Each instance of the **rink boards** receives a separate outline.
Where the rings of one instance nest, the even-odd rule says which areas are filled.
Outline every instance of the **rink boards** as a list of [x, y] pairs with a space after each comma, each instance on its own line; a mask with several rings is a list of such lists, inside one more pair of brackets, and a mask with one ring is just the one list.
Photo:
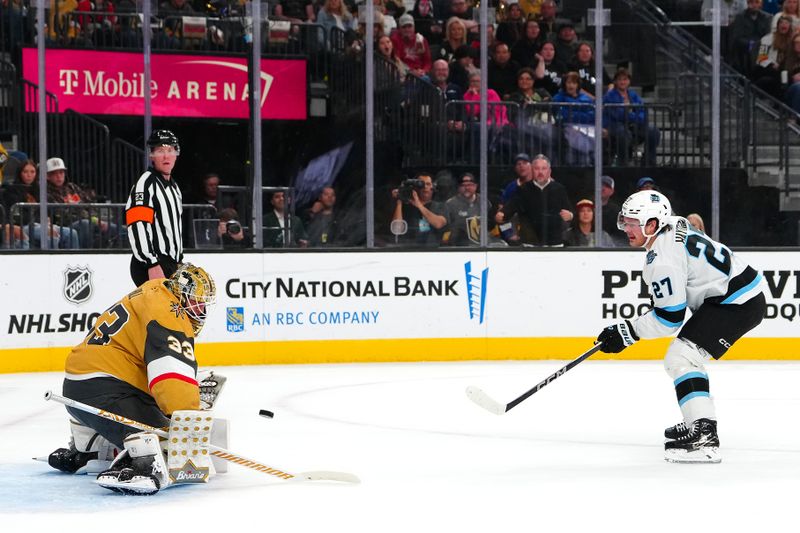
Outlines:
[[[548, 251], [524, 252], [503, 250], [484, 252], [408, 252], [192, 254], [186, 259], [207, 269], [217, 282], [217, 305], [197, 343], [196, 352], [201, 365], [497, 359], [535, 359], [572, 358], [589, 348], [597, 334], [606, 324], [647, 311], [650, 298], [640, 276], [645, 256], [642, 251]], [[0, 372], [59, 371], [70, 348], [81, 341], [97, 316], [133, 287], [128, 274], [129, 255], [23, 255], [4, 255], [5, 273], [15, 273], [0, 280], [0, 328]], [[800, 359], [797, 323], [800, 313], [800, 252], [742, 252], [737, 252], [762, 273], [767, 283], [768, 312], [763, 323], [731, 349], [726, 359]], [[670, 339], [639, 342], [615, 358], [626, 359], [660, 359]]]

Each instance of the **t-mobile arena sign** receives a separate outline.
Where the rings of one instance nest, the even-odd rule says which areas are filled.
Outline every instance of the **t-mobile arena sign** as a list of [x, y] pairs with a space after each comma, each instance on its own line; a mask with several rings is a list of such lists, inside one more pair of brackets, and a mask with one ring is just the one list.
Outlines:
[[[246, 57], [171, 55], [153, 55], [151, 61], [151, 106], [153, 116], [220, 118], [249, 118], [248, 100], [249, 82]], [[143, 55], [132, 53], [50, 49], [46, 51], [46, 89], [57, 96], [60, 111], [69, 109], [88, 114], [143, 115], [144, 111], [144, 92]], [[306, 62], [302, 60], [278, 60], [262, 59], [260, 76], [261, 84], [261, 111], [263, 119], [294, 120], [306, 120]], [[38, 83], [37, 49], [27, 47], [23, 52], [23, 77], [30, 82]], [[36, 102], [31, 102], [26, 110], [35, 111]]]

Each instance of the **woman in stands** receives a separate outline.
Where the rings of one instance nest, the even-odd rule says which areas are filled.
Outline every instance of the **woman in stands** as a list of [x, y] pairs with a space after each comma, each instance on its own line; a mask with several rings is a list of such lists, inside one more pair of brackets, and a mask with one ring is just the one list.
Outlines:
[[781, 11], [775, 14], [773, 18], [771, 27], [773, 32], [774, 32], [781, 17], [785, 16], [790, 18], [792, 22], [792, 31], [793, 33], [800, 29], [800, 0], [784, 0]]
[[787, 104], [796, 112], [800, 112], [800, 33], [794, 35], [786, 55], [786, 61], [784, 69], [788, 74], [788, 87], [784, 97]]
[[445, 28], [445, 38], [443, 43], [436, 55], [435, 59], [443, 59], [450, 63], [454, 60], [455, 51], [461, 46], [467, 44], [467, 30], [463, 21], [457, 17], [451, 17], [447, 22]]
[[323, 27], [327, 38], [330, 39], [331, 31], [335, 27], [344, 32], [356, 29], [355, 21], [352, 15], [347, 9], [341, 0], [325, 0], [323, 7], [319, 11], [317, 18], [317, 23]]
[[779, 19], [776, 29], [762, 38], [753, 74], [754, 82], [758, 87], [779, 99], [783, 96], [783, 90], [781, 86], [781, 75], [786, 59], [787, 52], [791, 45], [792, 33], [792, 21], [790, 17], [781, 15]]

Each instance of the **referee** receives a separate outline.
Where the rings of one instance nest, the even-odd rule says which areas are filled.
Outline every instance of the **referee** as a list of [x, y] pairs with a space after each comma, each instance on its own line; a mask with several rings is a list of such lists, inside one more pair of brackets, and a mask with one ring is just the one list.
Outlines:
[[131, 278], [137, 287], [151, 279], [170, 277], [176, 270], [183, 257], [182, 226], [182, 194], [172, 175], [180, 149], [176, 135], [168, 130], [155, 130], [147, 141], [152, 165], [139, 178], [131, 190], [126, 206], [126, 224], [133, 255], [130, 268]]

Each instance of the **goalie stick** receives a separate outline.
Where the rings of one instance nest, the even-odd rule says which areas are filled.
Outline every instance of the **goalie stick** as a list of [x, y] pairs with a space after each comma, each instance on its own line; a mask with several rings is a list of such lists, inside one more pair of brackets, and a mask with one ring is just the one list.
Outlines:
[[[259, 462], [231, 452], [226, 449], [210, 444], [211, 455], [260, 472], [286, 480], [307, 481], [327, 480], [354, 483], [360, 483], [359, 478], [353, 474], [341, 472], [327, 471], [313, 471], [298, 473], [293, 473], [272, 467]], [[44, 397], [46, 401], [52, 400], [70, 407], [134, 428], [154, 433], [160, 437], [167, 438], [169, 434], [162, 429], [157, 428], [71, 399], [57, 394], [47, 390]]]
[[466, 390], [467, 396], [475, 403], [481, 407], [497, 415], [501, 415], [510, 410], [556, 379], [588, 358], [599, 350], [602, 344], [598, 343], [586, 352], [560, 369], [532, 388], [507, 404], [501, 404], [492, 398], [478, 387], [472, 386], [468, 386]]

